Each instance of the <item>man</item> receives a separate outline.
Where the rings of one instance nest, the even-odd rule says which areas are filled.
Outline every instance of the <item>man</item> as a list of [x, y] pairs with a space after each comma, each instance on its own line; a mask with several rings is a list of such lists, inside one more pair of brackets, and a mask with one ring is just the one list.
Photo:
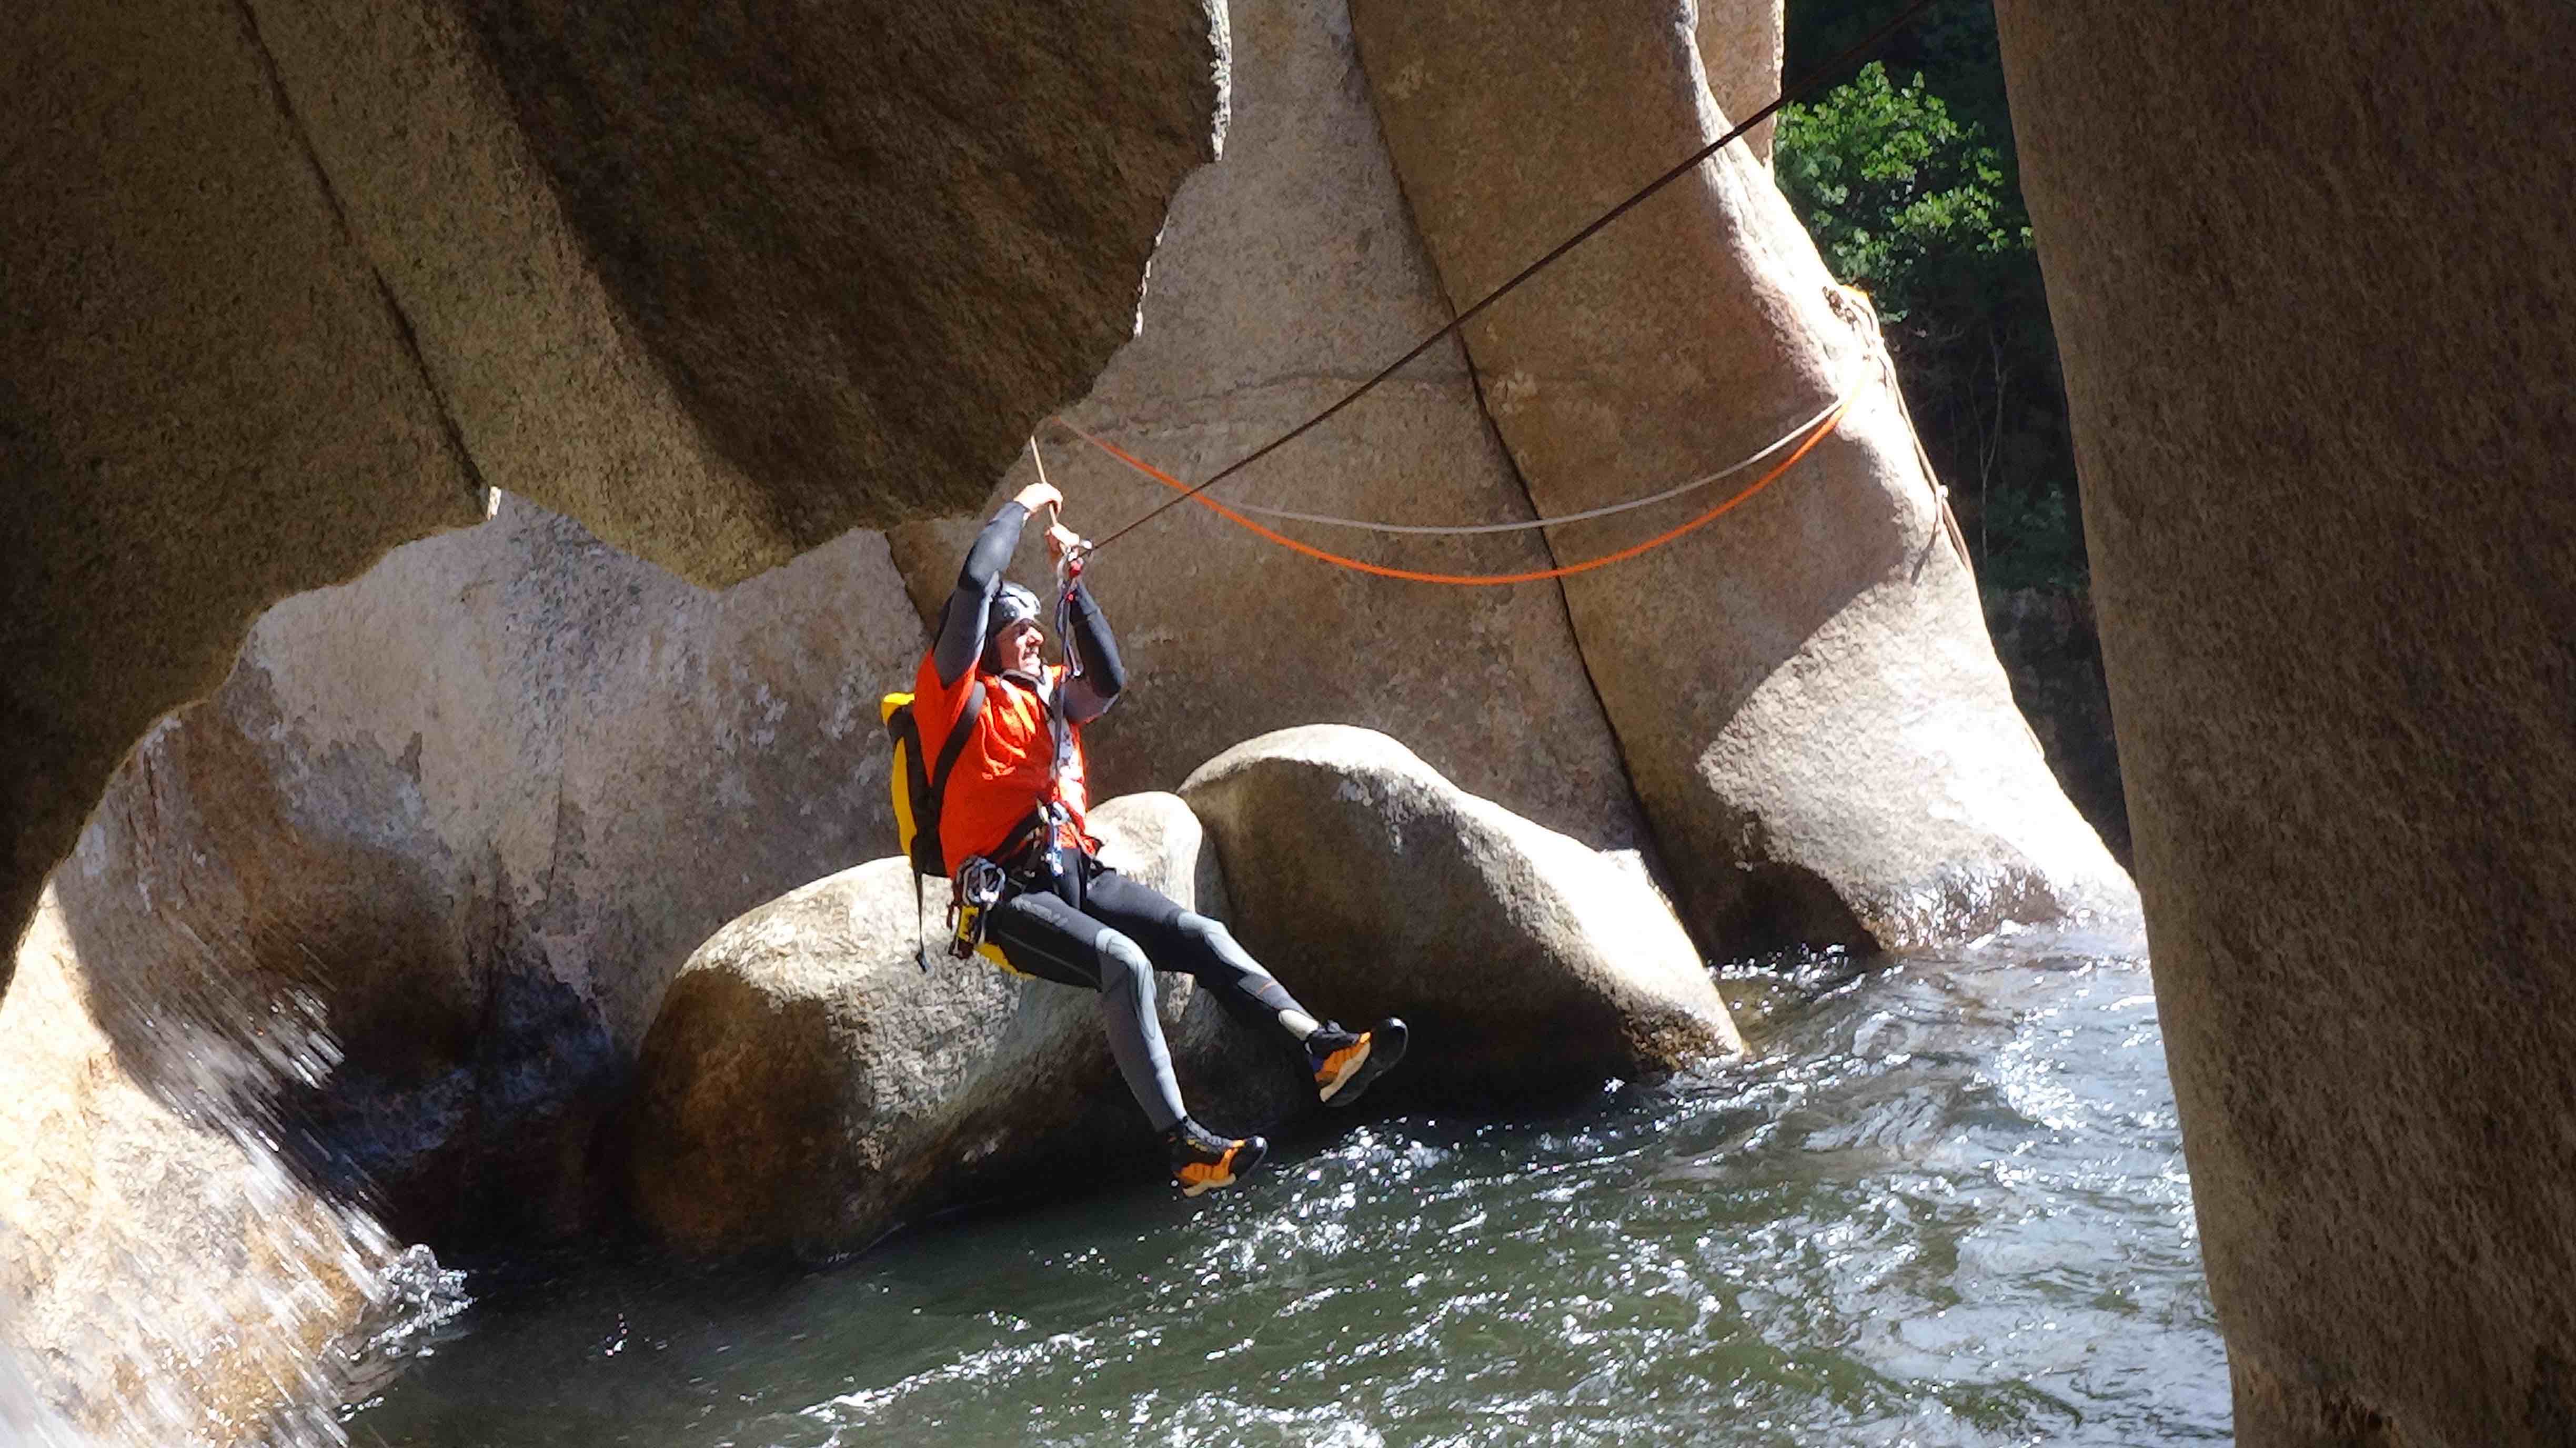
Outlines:
[[[1006, 875], [1001, 898], [986, 916], [986, 937], [1016, 972], [1100, 991], [1114, 1057], [1131, 1091], [1167, 1144], [1173, 1175], [1188, 1196], [1231, 1184], [1267, 1151], [1262, 1137], [1225, 1138], [1192, 1121], [1183, 1106], [1155, 1013], [1155, 964], [1194, 976], [1247, 1018], [1265, 1020], [1302, 1053], [1324, 1103], [1345, 1106], [1402, 1056], [1405, 1025], [1391, 1018], [1357, 1035], [1313, 1017], [1217, 923], [1100, 864], [1085, 824], [1086, 791], [1081, 729], [1109, 709], [1126, 681], [1113, 638], [1096, 603], [1077, 579], [1069, 593], [1068, 655], [1077, 667], [1044, 664], [1038, 600], [1001, 577], [1032, 514], [1061, 508], [1058, 490], [1039, 482], [1006, 503], [975, 540], [916, 679], [914, 709], [925, 757], [938, 758], [979, 677], [986, 695], [940, 804], [940, 836], [952, 878], [975, 857], [994, 862]], [[1059, 561], [1083, 544], [1077, 536], [1050, 521], [1048, 551]]]

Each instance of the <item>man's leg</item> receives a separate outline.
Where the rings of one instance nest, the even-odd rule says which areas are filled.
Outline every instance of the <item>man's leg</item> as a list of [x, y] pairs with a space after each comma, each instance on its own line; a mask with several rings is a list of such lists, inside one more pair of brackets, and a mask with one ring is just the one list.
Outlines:
[[1186, 1117], [1155, 1008], [1152, 966], [1134, 940], [1050, 893], [1028, 892], [1013, 895], [993, 910], [986, 934], [1016, 969], [1036, 977], [1098, 990], [1112, 1052], [1129, 1087], [1157, 1133], [1170, 1131]]
[[1319, 1022], [1216, 921], [1187, 910], [1158, 892], [1111, 870], [1094, 868], [1084, 887], [1085, 910], [1143, 943], [1158, 963], [1212, 985], [1234, 1010], [1271, 1021], [1302, 1052], [1322, 1102], [1345, 1107], [1403, 1057], [1409, 1034], [1404, 1022], [1390, 1016], [1364, 1032], [1353, 1033], [1332, 1022]]
[[1242, 948], [1222, 923], [1188, 910], [1153, 889], [1112, 870], [1101, 869], [1092, 874], [1085, 886], [1085, 906], [1098, 918], [1141, 943], [1158, 965], [1190, 975], [1232, 998], [1233, 1004], [1273, 1023], [1293, 1043], [1302, 1044], [1320, 1028], [1320, 1022], [1291, 996], [1283, 985]]

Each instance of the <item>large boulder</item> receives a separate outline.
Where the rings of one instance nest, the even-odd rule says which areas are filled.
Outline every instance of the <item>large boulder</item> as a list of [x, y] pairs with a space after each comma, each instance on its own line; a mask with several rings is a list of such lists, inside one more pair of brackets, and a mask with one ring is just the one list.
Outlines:
[[1392, 1012], [1407, 1019], [1420, 1046], [1389, 1087], [1414, 1097], [1485, 1103], [1666, 1074], [1691, 1061], [1742, 1049], [1731, 1019], [1689, 938], [1643, 872], [1457, 788], [1399, 742], [1370, 730], [1312, 725], [1252, 739], [1206, 763], [1181, 791], [1218, 847], [1235, 909], [1231, 927], [1312, 1009], [1356, 1025]]
[[581, 1231], [603, 1208], [599, 1133], [669, 978], [708, 932], [796, 883], [890, 850], [893, 836], [876, 697], [887, 681], [907, 677], [924, 644], [878, 536], [858, 532], [751, 582], [708, 593], [595, 540], [579, 525], [506, 495], [493, 522], [400, 549], [355, 583], [284, 602], [259, 623], [225, 686], [154, 732], [117, 776], [55, 886], [92, 1008], [127, 1068], [149, 1083], [186, 1070], [201, 1035], [256, 1049], [283, 1003], [308, 1002], [343, 1061], [320, 1079], [251, 1084], [295, 1122], [283, 1140], [311, 1173], [372, 1195], [401, 1234], [442, 1243]]
[[391, 545], [476, 520], [488, 485], [543, 499], [631, 551], [709, 586], [736, 581], [859, 526], [969, 506], [1036, 418], [1077, 393], [1132, 330], [1138, 284], [1175, 183], [1213, 155], [1223, 107], [1223, 9], [1204, 0], [1128, 0], [1046, 9], [988, 0], [766, 11], [559, 0], [139, 0], [132, 4], [27, 3], [0, 10], [11, 223], [0, 237], [0, 836], [0, 932], [12, 939], [120, 757], [162, 712], [216, 688], [257, 611], [288, 594], [352, 577]]
[[[1377, 728], [1403, 737], [1467, 787], [1598, 846], [1644, 843], [1632, 794], [1554, 583], [1478, 589], [1443, 588], [1354, 574], [1299, 557], [1188, 504], [1103, 551], [1090, 580], [1121, 637], [1135, 683], [1088, 744], [1102, 792], [1171, 788], [1208, 757], [1255, 732], [1328, 720]], [[1239, 0], [1231, 6], [1234, 108], [1224, 158], [1183, 184], [1155, 258], [1140, 331], [1067, 417], [1193, 481], [1287, 430], [1450, 318], [1437, 278], [1416, 237], [1359, 73], [1342, 0]], [[1463, 352], [1446, 342], [1358, 406], [1216, 491], [1216, 498], [1415, 524], [1530, 519], [1529, 498], [1487, 423]], [[1097, 536], [1164, 502], [1172, 494], [1056, 430], [1040, 428], [1050, 476], [1067, 490], [1071, 523]], [[1388, 539], [1280, 525], [1384, 561], [1469, 573], [1546, 568], [1551, 554], [1536, 532], [1464, 539]], [[1024, 457], [977, 516], [892, 530], [894, 554], [926, 617], [949, 597], [966, 544], [997, 500], [1037, 477]], [[1030, 529], [1020, 561], [1024, 580], [1045, 577], [1038, 530]]]
[[[693, 955], [669, 991], [646, 1044], [628, 1130], [632, 1200], [640, 1219], [662, 1239], [692, 1252], [827, 1254], [859, 1249], [905, 1221], [961, 1201], [1146, 1168], [1153, 1137], [1115, 1069], [1096, 993], [947, 958], [943, 942], [946, 883], [922, 881], [897, 857], [860, 866], [802, 887], [726, 925]], [[1239, 1132], [1272, 1124], [1302, 1103], [1293, 1058], [1230, 1017], [1186, 976], [1159, 975], [1159, 1010], [1177, 1075], [1194, 1116]], [[1213, 862], [1190, 811], [1169, 794], [1112, 800], [1092, 816], [1113, 865], [1191, 907], [1222, 914]], [[916, 964], [918, 930], [930, 931], [931, 969]]]
[[[1729, 516], [1639, 559], [1565, 581], [1575, 631], [1690, 924], [1712, 952], [1835, 940], [1903, 946], [2093, 908], [2134, 908], [2128, 881], [2052, 779], [1986, 639], [1972, 578], [1944, 535], [1940, 502], [1882, 370], [1883, 351], [1866, 309], [1842, 297], [1763, 166], [1734, 145], [1568, 254], [1465, 330], [1494, 420], [1543, 516], [1645, 495], [1748, 455], [1848, 391], [1856, 399], [1838, 429], [1781, 482]], [[1689, 8], [1664, 0], [1353, 0], [1361, 56], [1410, 211], [1453, 302], [1465, 306], [1731, 125], [1713, 100]], [[1549, 539], [1562, 559], [1598, 555], [1685, 519], [1720, 493], [1652, 512], [1568, 526]]]
[[2005, 0], [1996, 6], [2023, 173], [2065, 367], [2101, 635], [2164, 1031], [2213, 1301], [2228, 1344], [2238, 1440], [2249, 1448], [2565, 1444], [2576, 1436], [2576, 745], [2576, 247], [2576, 137], [2563, 62], [2576, 54], [2576, 9], [2556, 0], [2434, 7], [2323, 0], [2288, 6]]

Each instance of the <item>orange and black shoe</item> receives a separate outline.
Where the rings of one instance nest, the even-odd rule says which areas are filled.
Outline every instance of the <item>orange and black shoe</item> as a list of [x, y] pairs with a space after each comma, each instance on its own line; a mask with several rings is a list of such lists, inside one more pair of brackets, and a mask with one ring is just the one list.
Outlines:
[[1331, 1106], [1346, 1106], [1357, 1100], [1370, 1084], [1401, 1060], [1408, 1044], [1405, 1022], [1392, 1017], [1381, 1020], [1368, 1031], [1352, 1034], [1335, 1023], [1327, 1023], [1306, 1040], [1306, 1051], [1321, 1102]]
[[1195, 1197], [1207, 1191], [1232, 1185], [1239, 1176], [1257, 1166], [1266, 1154], [1267, 1142], [1259, 1135], [1233, 1140], [1211, 1132], [1186, 1116], [1165, 1133], [1172, 1175], [1186, 1197]]

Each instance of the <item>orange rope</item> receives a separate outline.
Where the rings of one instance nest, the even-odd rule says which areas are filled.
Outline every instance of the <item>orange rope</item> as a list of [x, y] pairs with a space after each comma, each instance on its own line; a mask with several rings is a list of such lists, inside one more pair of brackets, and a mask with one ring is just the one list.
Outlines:
[[1342, 556], [1285, 536], [1255, 522], [1117, 446], [1059, 417], [1052, 420], [1103, 452], [1259, 536], [1305, 556], [1355, 571], [1402, 580], [1454, 586], [1496, 586], [1563, 578], [1634, 558], [1694, 531], [1739, 506], [1784, 475], [1839, 425], [1850, 404], [1848, 399], [1821, 420], [1795, 451], [1763, 476], [1696, 517], [1664, 533], [1624, 549], [1573, 564], [1509, 574], [1458, 575], [1397, 568]]

